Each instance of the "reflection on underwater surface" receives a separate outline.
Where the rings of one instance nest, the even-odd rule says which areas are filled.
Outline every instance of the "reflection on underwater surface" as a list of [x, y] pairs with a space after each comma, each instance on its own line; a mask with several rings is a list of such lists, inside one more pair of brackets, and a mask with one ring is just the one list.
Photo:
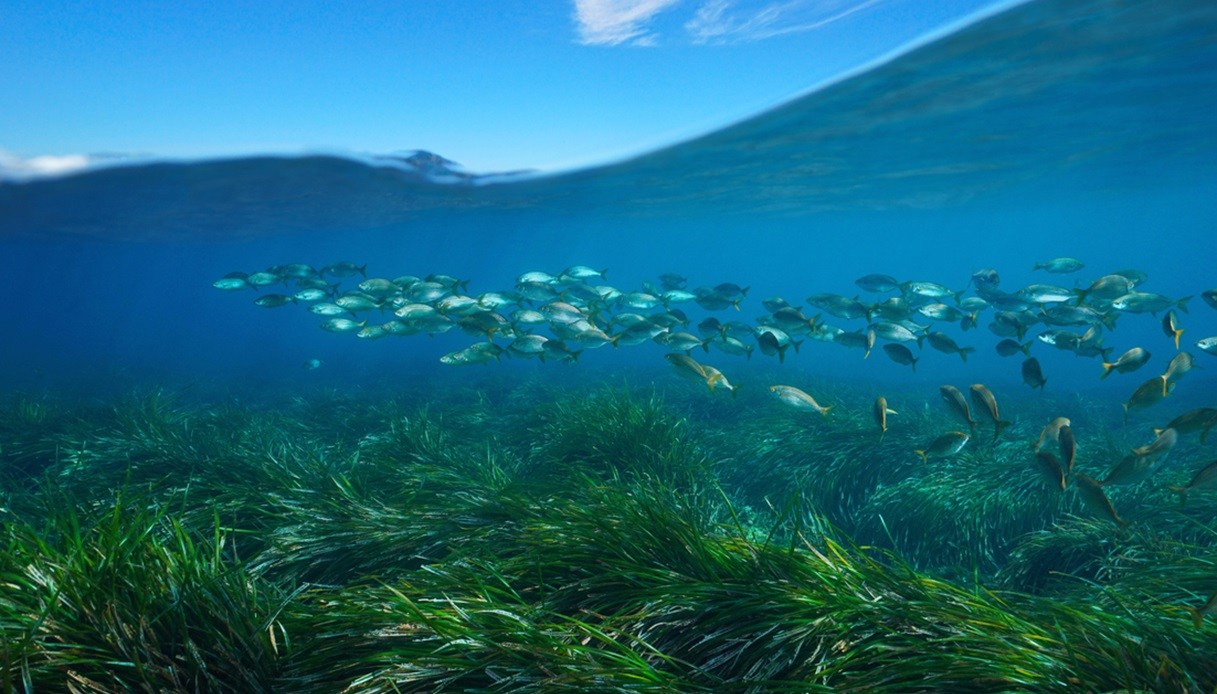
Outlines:
[[[119, 166], [56, 179], [0, 183], [4, 295], [11, 298], [0, 350], [0, 637], [0, 688], [370, 691], [471, 688], [708, 691], [729, 688], [1212, 690], [1216, 685], [1215, 577], [1212, 358], [1194, 347], [1217, 332], [1213, 246], [1217, 10], [1207, 2], [1032, 1], [733, 127], [632, 160], [554, 176], [442, 184], [394, 166], [330, 156]], [[456, 370], [439, 361], [477, 342], [518, 356]], [[337, 319], [418, 335], [370, 340], [317, 329]], [[607, 344], [571, 362], [533, 359], [549, 342]], [[239, 293], [224, 295], [211, 285], [235, 270]], [[303, 313], [303, 303], [340, 308], [333, 317]], [[343, 259], [356, 262], [313, 278], [313, 269]], [[688, 275], [687, 288], [665, 285], [664, 273]]]

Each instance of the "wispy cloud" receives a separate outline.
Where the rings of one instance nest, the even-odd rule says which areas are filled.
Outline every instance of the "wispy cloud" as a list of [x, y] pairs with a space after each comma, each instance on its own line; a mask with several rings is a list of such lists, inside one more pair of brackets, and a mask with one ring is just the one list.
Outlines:
[[706, 0], [697, 10], [693, 18], [684, 24], [692, 42], [699, 44], [728, 43], [761, 40], [783, 35], [819, 29], [880, 3], [883, 0], [789, 0], [758, 5], [750, 3], [743, 6], [736, 0]]
[[15, 155], [0, 151], [0, 179], [19, 180], [42, 177], [62, 175], [86, 168], [94, 163], [94, 159], [85, 154], [55, 155], [46, 155], [22, 158]]
[[678, 4], [682, 0], [575, 0], [575, 20], [579, 29], [580, 42], [586, 45], [619, 45], [627, 42], [636, 45], [655, 45], [658, 36], [648, 28], [651, 21], [657, 14]]

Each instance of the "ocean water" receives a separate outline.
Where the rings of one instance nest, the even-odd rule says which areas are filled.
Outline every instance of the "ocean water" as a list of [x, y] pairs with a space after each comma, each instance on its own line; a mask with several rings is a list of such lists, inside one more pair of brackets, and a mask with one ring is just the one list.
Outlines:
[[[1054, 415], [1074, 416], [1083, 450], [1120, 449], [1153, 441], [1152, 429], [1195, 407], [1217, 406], [1217, 357], [1198, 350], [1196, 340], [1217, 335], [1217, 310], [1200, 298], [1217, 285], [1217, 4], [1182, 0], [1037, 0], [1010, 8], [721, 130], [623, 161], [565, 173], [480, 175], [429, 160], [316, 156], [137, 162], [52, 178], [0, 181], [0, 288], [7, 300], [0, 345], [0, 394], [111, 402], [129, 393], [165, 389], [209, 402], [283, 403], [319, 397], [405, 398], [415, 404], [492, 399], [511, 416], [509, 393], [594, 393], [605, 387], [660, 394], [682, 412], [726, 430], [811, 417], [818, 435], [830, 436], [837, 421], [870, 440], [869, 402], [882, 393], [899, 413], [889, 424], [901, 443], [881, 455], [916, 462], [913, 448], [958, 425], [942, 407], [938, 386], [985, 383], [996, 395], [1021, 447]], [[671, 272], [687, 277], [689, 289], [729, 282], [750, 288], [738, 311], [679, 305], [695, 323], [709, 316], [757, 324], [763, 298], [783, 297], [810, 317], [821, 312], [805, 302], [812, 293], [835, 293], [873, 303], [899, 293], [864, 293], [853, 281], [870, 272], [939, 283], [973, 297], [972, 272], [992, 267], [1006, 293], [1039, 282], [1077, 290], [1112, 272], [1135, 268], [1149, 277], [1135, 289], [1187, 301], [1174, 311], [1184, 332], [1179, 348], [1197, 363], [1166, 399], [1125, 419], [1121, 404], [1179, 353], [1160, 325], [1164, 313], [1124, 314], [1101, 337], [1112, 358], [1137, 345], [1152, 353], [1142, 370], [1101, 379], [1101, 362], [1035, 340], [1052, 326], [1032, 325], [1026, 337], [1048, 380], [1042, 392], [1022, 383], [1021, 356], [999, 357], [989, 308], [972, 329], [939, 320], [932, 327], [977, 350], [966, 360], [922, 346], [915, 371], [888, 358], [878, 343], [873, 354], [810, 338], [782, 363], [755, 350], [750, 358], [696, 348], [691, 356], [719, 368], [740, 391], [736, 399], [681, 378], [664, 358], [669, 350], [655, 343], [585, 350], [574, 364], [506, 357], [486, 365], [449, 366], [439, 358], [484, 339], [461, 332], [368, 340], [325, 332], [301, 304], [263, 309], [253, 299], [285, 288], [226, 292], [211, 287], [224, 274], [299, 262], [321, 267], [341, 260], [367, 266], [367, 277], [444, 274], [468, 281], [468, 294], [512, 290], [520, 274], [582, 265], [608, 270], [603, 283], [628, 292]], [[1213, 458], [1213, 444], [1189, 437], [1171, 457], [1171, 484], [1181, 484]], [[794, 385], [835, 406], [826, 419], [787, 408], [767, 391], [778, 383]], [[1035, 263], [1062, 256], [1080, 259], [1086, 267], [1069, 275], [1032, 271]], [[1154, 514], [1169, 492], [1126, 504], [1125, 513]], [[1118, 458], [1088, 453], [1086, 473], [1099, 478]], [[865, 330], [866, 322], [821, 315], [821, 321], [848, 330]], [[375, 323], [393, 316], [373, 310], [358, 317]], [[1189, 606], [1203, 604], [1205, 587], [1197, 585]], [[989, 438], [985, 423], [970, 446]], [[344, 291], [364, 278], [343, 279]]]
[[[994, 267], [1008, 292], [1034, 281], [1079, 286], [1116, 269], [1136, 268], [1150, 275], [1143, 289], [1179, 298], [1217, 286], [1213, 271], [1214, 129], [1206, 115], [1217, 100], [1216, 16], [1206, 3], [1033, 2], [1005, 12], [726, 129], [623, 162], [555, 175], [446, 183], [392, 165], [326, 156], [155, 163], [107, 168], [62, 178], [4, 183], [0, 189], [5, 295], [13, 299], [0, 352], [0, 380], [7, 388], [102, 382], [121, 371], [121, 378], [272, 382], [286, 388], [322, 379], [330, 385], [393, 381], [436, 366], [439, 356], [460, 346], [462, 338], [386, 340], [373, 344], [324, 333], [300, 307], [265, 310], [252, 304], [253, 292], [235, 296], [213, 290], [210, 283], [231, 270], [250, 272], [285, 263], [366, 262], [372, 276], [443, 273], [469, 280], [470, 293], [510, 289], [525, 270], [559, 271], [575, 263], [608, 269], [608, 284], [634, 290], [664, 271], [686, 275], [690, 288], [732, 282], [752, 288], [737, 318], [753, 322], [765, 297], [781, 296], [798, 306], [812, 293], [860, 294], [853, 280], [871, 272], [965, 288], [973, 270]], [[976, 332], [950, 334], [979, 351], [965, 367], [956, 357], [929, 352], [916, 379], [1018, 383], [1017, 362], [996, 357], [984, 319]], [[882, 357], [858, 364], [849, 351], [818, 343], [791, 361], [813, 373], [906, 383], [913, 375]], [[1052, 387], [1084, 389], [1119, 398], [1118, 379], [1097, 383], [1098, 365], [1036, 345]], [[1126, 316], [1104, 342], [1115, 349], [1163, 343], [1151, 315]], [[643, 346], [616, 354], [604, 349], [581, 358], [581, 369], [662, 362], [663, 348]], [[1217, 313], [1196, 298], [1187, 305], [1185, 344], [1217, 332]], [[1033, 263], [1057, 256], [1075, 256], [1087, 266], [1072, 276], [1030, 272]], [[324, 360], [326, 369], [302, 374], [299, 365], [311, 357]], [[1163, 366], [1173, 350], [1158, 347], [1150, 367]], [[553, 371], [539, 364], [507, 364], [495, 368]]]

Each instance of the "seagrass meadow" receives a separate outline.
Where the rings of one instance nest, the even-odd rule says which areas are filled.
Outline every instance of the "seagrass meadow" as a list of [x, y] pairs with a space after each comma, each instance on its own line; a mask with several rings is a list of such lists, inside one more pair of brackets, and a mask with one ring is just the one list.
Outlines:
[[[1217, 89], [1217, 3], [1194, 0], [1034, 0], [1005, 2], [722, 128], [582, 170], [499, 173], [466, 170], [457, 141], [405, 142], [389, 153], [244, 153], [221, 159], [0, 154], [0, 690], [7, 692], [1012, 692], [1217, 692]], [[510, 128], [449, 99], [451, 50], [401, 69], [436, 86], [375, 95], [445, 124], [465, 123], [483, 137], [525, 148]], [[302, 94], [340, 117], [344, 100], [287, 83], [262, 92], [179, 47], [176, 30], [158, 38], [180, 59], [241, 90], [240, 122], [261, 114], [264, 100]], [[762, 2], [772, 14], [815, 6], [847, 23], [969, 2]], [[703, 82], [679, 80], [672, 47], [662, 43], [627, 53], [669, 99], [686, 100]], [[48, 114], [83, 134], [113, 117], [86, 95]], [[593, 4], [737, 17], [739, 2], [630, 2]], [[130, 107], [132, 132], [161, 133], [161, 109]], [[544, 112], [525, 126], [569, 138], [558, 115]], [[364, 103], [342, 62], [321, 69]], [[485, 95], [516, 99], [514, 79], [541, 79], [525, 69]], [[285, 120], [275, 130], [316, 143], [308, 124]], [[614, 116], [581, 103], [589, 127], [614, 126]], [[612, 96], [642, 122], [654, 103]], [[186, 80], [155, 91], [171, 99], [197, 90]], [[760, 44], [688, 46], [750, 55]], [[264, 61], [306, 71], [294, 54]], [[814, 27], [773, 40], [813, 41]], [[602, 79], [626, 80], [606, 62]], [[128, 151], [126, 138], [99, 151]]]
[[787, 409], [760, 386], [714, 396], [665, 372], [654, 378], [494, 378], [471, 387], [402, 394], [324, 390], [247, 399], [152, 389], [107, 399], [11, 394], [0, 410], [0, 691], [199, 691], [385, 692], [400, 691], [1213, 691], [1217, 684], [1217, 623], [1193, 617], [1217, 586], [1217, 493], [1195, 491], [1184, 506], [1166, 487], [1185, 483], [1213, 450], [1189, 436], [1149, 481], [1107, 489], [1127, 527], [1093, 513], [1070, 490], [1053, 489], [1032, 466], [1031, 445], [1052, 414], [1070, 413], [1078, 440], [1078, 470], [1098, 477], [1143, 436], [1107, 425], [1111, 410], [1070, 395], [1007, 400], [1012, 425], [995, 440], [983, 433], [959, 456], [926, 462], [912, 452], [949, 423], [949, 413], [918, 392], [887, 393], [895, 414], [882, 441], [869, 415], [870, 393], [818, 384], [830, 416]]

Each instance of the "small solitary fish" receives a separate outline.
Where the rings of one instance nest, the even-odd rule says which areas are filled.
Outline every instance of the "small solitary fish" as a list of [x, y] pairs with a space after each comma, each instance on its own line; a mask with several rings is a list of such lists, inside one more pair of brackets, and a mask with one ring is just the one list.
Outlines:
[[1179, 352], [1170, 362], [1162, 377], [1165, 382], [1172, 384], [1179, 380], [1194, 367], [1194, 359], [1188, 352]]
[[1049, 440], [1059, 443], [1059, 435], [1062, 428], [1067, 427], [1071, 425], [1071, 419], [1064, 417], [1057, 417], [1049, 422], [1043, 429], [1037, 441], [1033, 446], [1033, 451], [1039, 451]]
[[1169, 337], [1173, 338], [1176, 349], [1178, 350], [1180, 338], [1185, 331], [1178, 326], [1178, 320], [1174, 310], [1168, 310], [1164, 316], [1162, 322], [1162, 328], [1164, 333]]
[[1108, 473], [1106, 478], [1102, 482], [1103, 486], [1120, 485], [1130, 485], [1139, 483], [1149, 478], [1158, 468], [1156, 459], [1152, 457], [1140, 457], [1129, 453], [1121, 459]]
[[994, 424], [994, 441], [1000, 436], [1001, 431], [1013, 423], [1001, 419], [997, 402], [992, 392], [982, 384], [973, 384], [970, 388], [972, 399], [977, 408], [989, 415]]
[[366, 326], [366, 321], [358, 322], [345, 318], [332, 318], [322, 323], [321, 327], [325, 330], [336, 333], [346, 333], [355, 332]]
[[967, 363], [967, 355], [977, 350], [973, 347], [960, 347], [954, 340], [944, 333], [938, 332], [931, 332], [926, 336], [932, 348], [947, 354], [958, 354], [963, 362]]
[[1150, 353], [1144, 349], [1139, 347], [1135, 347], [1128, 350], [1112, 363], [1102, 362], [1103, 373], [1100, 379], [1108, 377], [1114, 371], [1121, 373], [1128, 373], [1136, 370], [1142, 367], [1150, 358]]
[[1068, 257], [1061, 257], [1041, 262], [1037, 262], [1033, 267], [1032, 271], [1043, 270], [1056, 274], [1065, 274], [1075, 272], [1085, 267], [1083, 263], [1076, 259]]
[[882, 293], [894, 290], [900, 286], [899, 281], [889, 275], [879, 274], [870, 274], [855, 280], [855, 284], [865, 291], [876, 293]]
[[1064, 491], [1067, 486], [1066, 474], [1062, 465], [1055, 455], [1047, 451], [1038, 451], [1035, 455], [1035, 463], [1037, 469], [1048, 483], [1053, 487]]
[[1178, 438], [1178, 434], [1176, 430], [1172, 428], [1167, 428], [1158, 435], [1154, 442], [1143, 446], [1132, 449], [1132, 454], [1139, 457], [1158, 456], [1169, 452], [1177, 442]]
[[680, 375], [690, 380], [701, 382], [705, 382], [707, 377], [703, 366], [695, 360], [685, 354], [675, 353], [671, 353], [664, 356], [673, 366]]
[[1061, 456], [1062, 466], [1067, 474], [1072, 474], [1076, 457], [1076, 452], [1077, 444], [1070, 425], [1066, 424], [1059, 428], [1058, 435], [1059, 448]]
[[1025, 355], [1029, 355], [1030, 351], [1031, 341], [1024, 344], [1010, 338], [1006, 338], [997, 343], [996, 348], [996, 352], [1003, 357], [1009, 357], [1021, 352]]
[[1172, 491], [1180, 495], [1181, 505], [1186, 505], [1187, 495], [1191, 492], [1201, 489], [1210, 488], [1217, 486], [1217, 461], [1213, 461], [1197, 472], [1190, 482], [1185, 486], [1173, 486], [1167, 487]]
[[349, 261], [342, 261], [323, 267], [320, 272], [323, 274], [328, 274], [332, 276], [341, 278], [350, 277], [356, 274], [366, 276], [366, 264], [361, 266]]
[[971, 417], [970, 410], [967, 400], [959, 389], [951, 385], [940, 386], [940, 395], [953, 415], [968, 426], [970, 431], [974, 431], [978, 422]]
[[1217, 590], [1210, 596], [1204, 605], [1198, 608], [1191, 608], [1194, 624], [1197, 629], [1201, 628], [1205, 616], [1217, 609]]
[[918, 449], [913, 451], [923, 459], [923, 463], [928, 463], [929, 458], [945, 458], [955, 455], [963, 448], [970, 438], [968, 434], [956, 430], [939, 436], [924, 449]]
[[1201, 297], [1209, 306], [1217, 310], [1217, 289], [1209, 289], [1202, 292]]
[[872, 408], [872, 412], [874, 419], [880, 430], [880, 436], [879, 441], [882, 442], [888, 428], [887, 417], [890, 414], [897, 414], [897, 412], [889, 408], [885, 397], [881, 395], [876, 398]]
[[1200, 443], [1204, 444], [1209, 432], [1217, 423], [1217, 409], [1205, 407], [1189, 411], [1175, 418], [1164, 427], [1154, 429], [1155, 435], [1160, 435], [1167, 429], [1174, 429], [1180, 436], [1193, 433], [1200, 432]]
[[1140, 385], [1122, 406], [1125, 414], [1125, 421], [1131, 411], [1147, 408], [1160, 401], [1173, 389], [1174, 384], [1169, 382], [1164, 376], [1155, 376]]
[[304, 369], [310, 371], [318, 369], [322, 365], [322, 361], [318, 359], [314, 358], [306, 361], [303, 366]]
[[1074, 477], [1076, 485], [1084, 505], [1093, 513], [1106, 517], [1121, 527], [1127, 526], [1129, 522], [1120, 517], [1104, 492], [1101, 483], [1083, 474], [1079, 474]]
[[822, 406], [810, 395], [796, 387], [785, 385], [774, 385], [769, 388], [778, 399], [787, 404], [798, 409], [805, 409], [817, 412], [826, 417], [833, 406]]
[[916, 368], [916, 364], [918, 360], [908, 348], [901, 344], [895, 343], [889, 343], [882, 346], [884, 351], [895, 363], [910, 366], [915, 374]]
[[1033, 388], [1044, 388], [1046, 384], [1046, 379], [1043, 374], [1041, 367], [1038, 361], [1035, 357], [1030, 357], [1023, 362], [1021, 368], [1021, 372], [1024, 383]]
[[1142, 292], [1129, 292], [1113, 300], [1111, 305], [1115, 309], [1132, 313], [1156, 313], [1174, 306], [1187, 313], [1186, 303], [1191, 297], [1190, 295], [1177, 300], [1158, 294]]
[[212, 286], [221, 290], [230, 291], [241, 290], [253, 286], [247, 280], [248, 274], [241, 272], [232, 272], [213, 282]]
[[1085, 289], [1073, 290], [1078, 297], [1077, 304], [1081, 305], [1088, 298], [1104, 301], [1112, 301], [1130, 292], [1135, 283], [1126, 276], [1115, 274], [1101, 277], [1093, 282]]

